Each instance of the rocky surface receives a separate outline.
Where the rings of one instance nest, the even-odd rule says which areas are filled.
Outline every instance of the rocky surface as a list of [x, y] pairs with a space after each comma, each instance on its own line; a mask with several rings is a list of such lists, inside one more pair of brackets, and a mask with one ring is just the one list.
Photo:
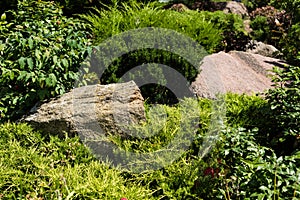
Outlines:
[[170, 8], [170, 10], [174, 10], [180, 12], [186, 11], [190, 9], [189, 8], [183, 4], [181, 3], [177, 4], [173, 4]]
[[246, 52], [257, 54], [259, 54], [263, 56], [270, 57], [275, 57], [277, 53], [278, 54], [279, 54], [279, 50], [273, 46], [268, 44], [266, 44], [262, 42], [255, 41], [251, 41], [246, 47]]
[[224, 9], [222, 10], [226, 13], [232, 13], [237, 14], [241, 16], [248, 16], [248, 11], [245, 5], [242, 3], [234, 1], [228, 1]]
[[201, 97], [208, 98], [215, 98], [216, 93], [221, 93], [230, 92], [242, 94], [254, 94], [261, 93], [269, 89], [272, 85], [271, 78], [268, 76], [272, 74], [271, 69], [272, 71], [273, 66], [281, 66], [286, 63], [277, 59], [245, 52], [233, 51], [228, 53], [221, 52], [207, 56], [204, 58], [200, 68], [201, 72], [196, 79], [191, 85], [192, 91]]
[[141, 122], [141, 120], [145, 120], [144, 105], [143, 98], [138, 87], [132, 80], [130, 82], [106, 85], [92, 85], [74, 89], [70, 92], [65, 94], [59, 98], [53, 99], [48, 102], [44, 103], [40, 107], [35, 107], [31, 110], [32, 114], [26, 117], [22, 120], [30, 124], [36, 128], [47, 133], [62, 135], [66, 133], [73, 134], [76, 132], [83, 134], [81, 138], [85, 138], [90, 134], [94, 132], [123, 134], [125, 129], [128, 124]]

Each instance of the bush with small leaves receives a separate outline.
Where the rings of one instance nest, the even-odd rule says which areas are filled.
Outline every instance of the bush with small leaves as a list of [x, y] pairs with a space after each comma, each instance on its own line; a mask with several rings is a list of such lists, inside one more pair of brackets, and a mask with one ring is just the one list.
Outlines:
[[298, 199], [300, 196], [300, 188], [298, 183], [300, 173], [299, 166], [300, 162], [299, 152], [292, 155], [283, 157], [277, 156], [272, 149], [257, 144], [255, 137], [257, 130], [255, 129], [247, 131], [241, 128], [235, 129], [230, 128], [222, 133], [220, 141], [221, 145], [219, 157], [221, 157], [223, 161], [219, 167], [221, 168], [221, 177], [219, 182], [215, 186], [216, 191], [215, 196], [219, 199], [280, 199], [284, 198], [293, 199]]
[[251, 21], [251, 26], [253, 30], [253, 37], [258, 40], [266, 42], [275, 46], [283, 53], [283, 58], [291, 64], [294, 65], [298, 65], [297, 55], [300, 50], [300, 22], [299, 24], [300, 16], [300, 0], [288, 0], [286, 1], [271, 1], [269, 6], [258, 8], [251, 13], [252, 23]]
[[290, 64], [294, 65], [298, 65], [299, 61], [297, 59], [298, 52], [300, 51], [300, 0], [289, 0], [281, 1], [271, 0], [269, 4], [279, 9], [285, 10], [288, 15], [290, 16], [291, 26], [287, 33], [282, 39], [280, 43], [282, 47], [282, 51], [284, 54], [284, 59], [286, 59]]
[[251, 25], [251, 26], [253, 30], [253, 35], [254, 39], [268, 43], [280, 48], [280, 42], [282, 38], [286, 35], [288, 31], [291, 26], [291, 16], [284, 10], [279, 10], [271, 6], [265, 6], [267, 7], [258, 8], [250, 13], [250, 16], [252, 20]]
[[[60, 5], [62, 8], [65, 15], [70, 15], [78, 13], [83, 13], [83, 12], [88, 10], [89, 7], [100, 4], [99, 3], [99, 1], [95, 0], [71, 0], [73, 1], [67, 0], [45, 0], [43, 1], [54, 2]], [[2, 13], [5, 11], [13, 9], [17, 9], [18, 1], [19, 0], [1, 0], [0, 5], [0, 13]], [[33, 2], [36, 0], [30, 0]]]
[[[267, 94], [267, 99], [270, 105], [277, 123], [278, 131], [276, 141], [278, 147], [278, 151], [285, 154], [290, 153], [300, 148], [299, 142], [300, 136], [300, 66], [284, 66], [281, 68], [275, 68], [276, 75], [273, 79], [274, 84], [274, 88], [269, 90]], [[300, 62], [300, 56], [297, 61]]]
[[73, 81], [77, 79], [77, 70], [87, 54], [88, 48], [90, 44], [89, 39], [88, 25], [77, 19], [67, 18], [62, 15], [62, 10], [55, 3], [39, 1], [24, 0], [18, 2], [18, 9], [9, 11], [2, 15], [1, 19], [0, 38], [0, 106], [0, 121], [4, 121], [10, 119], [15, 119], [26, 113], [34, 104], [41, 100], [63, 94], [73, 87]]

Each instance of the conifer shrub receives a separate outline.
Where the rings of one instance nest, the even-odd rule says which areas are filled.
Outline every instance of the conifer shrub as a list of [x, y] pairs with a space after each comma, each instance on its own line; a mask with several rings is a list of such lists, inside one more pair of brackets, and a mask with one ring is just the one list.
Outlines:
[[[242, 48], [243, 44], [240, 38], [246, 38], [246, 34], [244, 30], [242, 19], [236, 15], [228, 14], [221, 12], [212, 13], [208, 12], [200, 12], [189, 10], [182, 12], [166, 9], [159, 7], [152, 3], [145, 4], [141, 4], [133, 1], [129, 3], [122, 3], [115, 0], [115, 4], [104, 9], [95, 9], [87, 14], [81, 15], [82, 18], [86, 20], [91, 24], [94, 35], [94, 44], [99, 45], [108, 38], [126, 31], [148, 27], [156, 27], [173, 30], [183, 35], [192, 39], [203, 47], [209, 54], [221, 50], [232, 50], [234, 46]], [[174, 69], [178, 71], [191, 83], [196, 77], [198, 66], [193, 66], [185, 60], [179, 55], [157, 49], [143, 49], [128, 53], [117, 60], [111, 65], [109, 70], [101, 78], [101, 83], [106, 83], [118, 82], [120, 77], [126, 72], [136, 66], [149, 63], [158, 63], [173, 67]], [[170, 103], [178, 101], [172, 100], [174, 96], [166, 88], [147, 86], [147, 88], [142, 88], [142, 93], [144, 97], [152, 102]], [[160, 95], [153, 98], [154, 94], [160, 94]]]

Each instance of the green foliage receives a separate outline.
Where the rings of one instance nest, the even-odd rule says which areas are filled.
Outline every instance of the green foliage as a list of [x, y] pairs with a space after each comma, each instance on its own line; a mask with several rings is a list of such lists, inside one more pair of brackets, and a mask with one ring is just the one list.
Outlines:
[[[173, 11], [160, 9], [151, 4], [139, 4], [135, 2], [125, 3], [119, 5], [116, 1], [114, 5], [101, 10], [96, 9], [88, 15], [80, 16], [90, 22], [95, 36], [95, 45], [99, 44], [106, 39], [123, 32], [133, 29], [149, 27], [156, 27], [172, 29], [191, 37], [199, 41], [212, 51], [220, 42], [221, 38], [219, 30], [213, 27], [211, 23], [204, 21], [204, 17], [195, 18], [192, 13], [188, 13], [184, 14]], [[101, 83], [105, 84], [114, 82], [118, 82], [120, 77], [134, 67], [149, 63], [158, 63], [173, 67], [181, 73], [190, 82], [194, 80], [197, 74], [197, 69], [190, 63], [179, 55], [167, 51], [156, 49], [141, 49], [125, 54], [114, 62], [101, 77]], [[150, 102], [171, 103], [176, 102], [176, 98], [171, 98], [172, 93], [165, 88], [154, 85], [148, 85], [147, 87], [141, 88], [143, 96]], [[154, 67], [154, 70], [148, 69], [147, 74], [143, 74], [143, 79], [146, 77], [152, 77], [156, 80], [164, 82], [166, 77], [158, 78], [164, 75], [159, 67]], [[193, 24], [197, 24], [196, 28]]]
[[195, 138], [195, 133], [197, 132], [199, 124], [199, 117], [203, 120], [201, 125], [203, 128], [203, 132], [199, 133], [199, 137], [205, 134], [204, 129], [208, 127], [210, 116], [208, 105], [202, 108], [199, 106], [207, 104], [207, 102], [197, 102], [197, 100], [191, 98], [187, 98], [180, 101], [179, 105], [173, 106], [158, 105], [153, 107], [148, 108], [147, 114], [148, 118], [146, 122], [141, 125], [132, 126], [127, 129], [132, 133], [128, 137], [115, 136], [111, 136], [110, 140], [118, 146], [128, 152], [142, 153], [147, 153], [147, 156], [137, 162], [130, 157], [126, 160], [129, 166], [135, 166], [138, 170], [143, 167], [143, 170], [148, 170], [148, 166], [155, 167], [168, 165], [174, 161], [189, 148]]
[[[242, 38], [246, 38], [242, 19], [236, 15], [231, 14], [227, 15], [222, 12], [215, 13], [191, 11], [179, 12], [172, 10], [167, 10], [156, 6], [152, 3], [144, 4], [140, 4], [133, 1], [129, 3], [120, 3], [115, 0], [115, 4], [104, 9], [96, 9], [88, 14], [81, 15], [81, 17], [91, 23], [93, 32], [95, 36], [94, 43], [97, 45], [109, 38], [120, 33], [134, 29], [149, 27], [159, 27], [174, 30], [192, 39], [201, 45], [207, 52], [214, 52], [221, 49], [232, 50], [234, 46], [238, 48], [243, 46]], [[117, 59], [101, 77], [101, 83], [105, 84], [114, 82], [118, 82], [120, 77], [134, 67], [148, 63], [158, 63], [173, 67], [179, 72], [191, 83], [196, 77], [197, 73], [197, 69], [189, 63], [179, 55], [166, 51], [155, 49], [143, 49], [128, 53]], [[151, 102], [170, 103], [176, 103], [176, 100], [173, 100], [174, 94], [164, 88], [148, 85], [147, 87], [141, 88], [143, 96]], [[148, 72], [144, 76], [156, 78], [164, 74], [160, 71], [156, 69], [156, 73]], [[163, 78], [158, 81], [165, 81]], [[159, 94], [159, 96], [152, 95]], [[167, 99], [169, 101], [162, 101]]]
[[298, 0], [287, 0], [281, 1], [271, 0], [270, 3], [270, 4], [279, 9], [282, 9], [286, 11], [287, 13], [291, 14], [292, 18], [293, 24], [299, 22], [300, 18], [300, 1]]
[[[255, 95], [251, 96], [245, 95], [246, 94], [240, 95], [230, 93], [226, 95], [227, 108], [226, 106], [227, 118], [227, 123], [231, 126], [242, 127], [251, 129], [257, 127], [261, 127], [262, 125], [257, 124], [260, 123], [264, 124], [267, 122], [262, 120], [268, 118], [263, 116], [268, 114], [265, 109], [268, 106], [266, 101], [260, 97]], [[259, 120], [257, 120], [257, 116], [259, 116], [262, 118]]]
[[60, 95], [72, 88], [73, 81], [77, 79], [76, 73], [87, 53], [87, 49], [89, 44], [89, 34], [87, 31], [88, 26], [77, 19], [67, 18], [62, 16], [62, 11], [56, 4], [47, 2], [39, 1], [24, 0], [19, 2], [17, 11], [9, 11], [2, 15], [1, 19], [0, 40], [0, 72], [1, 76], [0, 81], [0, 109], [1, 121], [9, 119], [14, 119], [19, 117], [23, 114], [38, 101], [55, 96]]
[[294, 65], [298, 65], [299, 63], [298, 59], [297, 58], [298, 52], [300, 52], [300, 22], [293, 24], [290, 28], [287, 34], [287, 35], [284, 36], [280, 42], [280, 44], [282, 47], [282, 52], [283, 50], [285, 60], [287, 60], [290, 64]]
[[[227, 120], [226, 127], [218, 136], [219, 140], [212, 148], [210, 153], [203, 158], [198, 157], [198, 150], [201, 146], [204, 138], [211, 123], [211, 101], [206, 99], [192, 100], [193, 99], [186, 100], [193, 111], [199, 114], [199, 129], [197, 133], [196, 140], [189, 150], [173, 163], [160, 170], [150, 171], [140, 174], [131, 175], [135, 179], [146, 185], [156, 192], [153, 195], [157, 198], [163, 197], [167, 199], [262, 199], [300, 198], [300, 189], [298, 184], [300, 160], [299, 153], [296, 153], [291, 156], [278, 157], [271, 148], [259, 145], [262, 132], [252, 126], [258, 126], [262, 127], [269, 126], [269, 115], [266, 111], [270, 112], [267, 107], [267, 102], [261, 98], [256, 96], [252, 96], [229, 94], [226, 97], [226, 110]], [[114, 142], [127, 151], [142, 152], [151, 152], [162, 148], [174, 138], [174, 134], [179, 134], [175, 131], [179, 125], [178, 120], [186, 120], [181, 118], [178, 108], [174, 107], [170, 108], [163, 106], [167, 111], [168, 120], [166, 123], [154, 118], [150, 118], [151, 128], [144, 129], [145, 125], [141, 127], [135, 127], [139, 134], [147, 136], [157, 131], [161, 133], [149, 138], [117, 140], [112, 138]], [[196, 101], [199, 107], [196, 110], [193, 105]], [[160, 129], [162, 123], [167, 124], [163, 129]], [[181, 125], [189, 122], [187, 121], [179, 124]], [[154, 162], [162, 159], [158, 157]], [[264, 141], [270, 138], [264, 137]], [[248, 128], [239, 128], [243, 126]]]
[[283, 36], [280, 42], [280, 46], [282, 47], [282, 51], [284, 54], [284, 59], [287, 60], [290, 64], [294, 65], [298, 65], [299, 63], [298, 58], [297, 60], [298, 52], [300, 52], [300, 1], [293, 1], [293, 4], [292, 4], [286, 8], [291, 17], [291, 25], [287, 32], [287, 34], [283, 35]]
[[300, 115], [300, 81], [299, 77], [300, 73], [300, 66], [285, 66], [281, 68], [275, 68], [276, 77], [275, 75], [273, 79], [275, 89], [270, 89], [267, 94], [267, 98], [271, 107], [274, 116], [277, 122], [278, 129], [282, 131], [279, 135], [280, 139], [278, 142], [280, 143], [284, 142], [282, 146], [286, 146], [280, 150], [285, 150], [289, 152], [293, 151], [299, 147], [298, 143], [300, 131], [300, 121], [299, 123]]
[[277, 157], [272, 149], [258, 145], [255, 139], [256, 131], [258, 130], [247, 131], [240, 129], [227, 129], [222, 136], [220, 142], [221, 143], [219, 156], [222, 160], [220, 164], [222, 179], [215, 186], [219, 191], [215, 195], [221, 199], [280, 199], [284, 198], [295, 199], [299, 198], [299, 186], [298, 184], [300, 172], [299, 167], [299, 155], [296, 154], [289, 157]]
[[178, 12], [171, 10], [167, 10], [157, 7], [152, 3], [142, 4], [132, 1], [129, 3], [121, 3], [121, 5], [117, 2], [113, 5], [101, 10], [96, 9], [92, 12], [86, 15], [82, 15], [80, 16], [92, 24], [94, 35], [95, 33], [95, 43], [98, 44], [110, 37], [119, 33], [133, 29], [148, 27], [156, 27], [172, 29], [184, 34], [194, 39], [207, 48], [205, 49], [211, 52], [217, 48], [221, 40], [221, 30], [219, 30], [211, 23], [209, 18], [203, 13], [199, 13], [195, 11], [183, 12]]
[[277, 119], [274, 118], [274, 115], [269, 104], [266, 100], [261, 97], [252, 95], [254, 96], [231, 94], [227, 94], [226, 97], [227, 106], [226, 109], [227, 122], [228, 126], [237, 128], [242, 127], [248, 130], [251, 130], [255, 128], [258, 128], [257, 134], [255, 136], [257, 143], [269, 147], [274, 147], [274, 144], [272, 144], [272, 140], [276, 135], [273, 130], [277, 129], [276, 125]]
[[[197, 116], [199, 129], [195, 136], [196, 140], [192, 146], [171, 164], [167, 165], [162, 169], [140, 173], [121, 172], [119, 168], [113, 169], [103, 163], [99, 163], [79, 141], [79, 137], [60, 139], [56, 136], [43, 136], [25, 124], [0, 124], [0, 166], [0, 191], [4, 198], [23, 198], [102, 199], [119, 199], [123, 197], [130, 199], [272, 199], [278, 200], [283, 198], [296, 199], [300, 198], [299, 178], [300, 174], [300, 156], [299, 151], [295, 151], [291, 156], [278, 157], [272, 149], [258, 144], [257, 135], [261, 134], [256, 129], [252, 129], [252, 124], [260, 124], [264, 117], [257, 117], [264, 107], [266, 102], [259, 97], [229, 94], [225, 97], [227, 122], [219, 134], [217, 143], [211, 147], [210, 151], [204, 158], [198, 157], [198, 151], [211, 123], [212, 109], [211, 111], [212, 101], [207, 99], [187, 99], [183, 100], [185, 107], [158, 106], [154, 108], [146, 107], [148, 119], [147, 123], [131, 128], [146, 138], [123, 138], [112, 136], [108, 138], [127, 152], [152, 152], [166, 147], [180, 131], [180, 126], [187, 127], [191, 125], [188, 119]], [[166, 115], [165, 120], [161, 120], [161, 113]], [[157, 157], [153, 162], [159, 161], [161, 157]], [[246, 130], [239, 126], [249, 126]], [[252, 113], [248, 120], [246, 115]]]
[[8, 199], [119, 199], [124, 196], [130, 199], [151, 199], [151, 191], [140, 185], [137, 182], [131, 183], [121, 176], [121, 171], [114, 169], [110, 169], [107, 165], [99, 163], [84, 146], [79, 140], [79, 137], [59, 139], [58, 137], [51, 136], [47, 139], [38, 132], [33, 131], [32, 128], [24, 124], [12, 124], [8, 123], [0, 125], [0, 163], [1, 167], [0, 172], [0, 188], [1, 198]]
[[[88, 7], [99, 4], [97, 1], [93, 0], [71, 0], [73, 1], [67, 0], [53, 0], [55, 1], [48, 0], [44, 0], [46, 1], [58, 4], [62, 7], [63, 10], [65, 15], [69, 15], [79, 13], [81, 13], [88, 9]], [[18, 5], [18, 0], [2, 0], [0, 3], [0, 13], [1, 13], [8, 10], [15, 9], [13, 10], [17, 9]], [[34, 2], [34, 0], [30, 0], [33, 2]]]
[[[128, 127], [131, 131], [142, 137], [129, 137], [111, 136], [107, 138], [127, 152], [150, 153], [165, 148], [170, 148], [169, 143], [178, 138], [180, 144], [186, 144], [185, 131], [193, 132], [195, 138], [191, 146], [177, 160], [172, 159], [173, 154], [169, 155], [173, 163], [168, 163], [162, 169], [135, 174], [111, 168], [107, 165], [96, 160], [80, 141], [78, 137], [60, 139], [55, 136], [43, 135], [24, 124], [0, 124], [0, 198], [9, 199], [119, 199], [123, 197], [130, 199], [294, 199], [300, 199], [300, 161], [299, 146], [300, 92], [299, 65], [276, 68], [276, 75], [273, 80], [275, 87], [266, 94], [267, 101], [255, 96], [229, 94], [225, 95], [226, 109], [226, 120], [215, 145], [209, 146], [209, 152], [203, 159], [199, 153], [213, 122], [212, 100], [204, 99], [186, 99], [180, 102], [186, 107], [158, 105], [146, 107], [148, 120], [144, 124]], [[7, 12], [0, 17], [0, 108], [1, 122], [18, 117], [38, 101], [62, 94], [73, 86], [73, 81], [77, 79], [77, 70], [88, 51], [89, 39], [88, 26], [77, 19], [63, 17], [61, 9], [51, 2], [25, 0], [19, 3], [18, 10]], [[139, 4], [134, 1], [123, 3], [112, 1], [110, 5], [80, 17], [91, 23], [96, 45], [112, 36], [131, 29], [147, 27], [161, 27], [175, 30], [192, 38], [211, 52], [222, 49], [229, 50], [246, 39], [241, 18], [235, 15], [226, 15], [221, 12], [212, 13], [191, 11], [179, 12], [162, 9], [151, 4]], [[263, 13], [259, 9], [253, 19], [254, 37], [273, 42], [282, 49], [289, 61], [300, 63], [295, 58], [299, 51], [299, 1], [270, 1], [277, 9], [270, 9]], [[105, 83], [115, 82], [133, 66], [154, 62], [174, 66], [178, 65], [187, 79], [192, 80], [195, 75], [186, 61], [180, 60], [180, 56], [163, 51], [145, 49], [127, 54], [114, 62], [100, 82]], [[161, 69], [156, 68], [148, 74], [164, 82]], [[75, 9], [74, 3], [82, 4], [86, 1], [61, 1], [62, 5]], [[161, 157], [151, 158], [152, 163], [160, 164], [165, 162]], [[268, 3], [261, 1], [248, 1], [249, 5], [257, 6]], [[146, 91], [150, 94], [167, 92], [161, 88]], [[274, 24], [276, 17], [284, 26]], [[286, 13], [276, 10], [285, 9]]]
[[220, 11], [212, 13], [207, 11], [201, 12], [191, 10], [183, 12], [179, 12], [172, 10], [167, 10], [159, 7], [152, 3], [144, 4], [140, 4], [133, 1], [129, 3], [121, 3], [121, 5], [117, 2], [113, 5], [101, 10], [96, 9], [88, 14], [81, 16], [92, 24], [95, 37], [95, 43], [98, 44], [107, 38], [122, 32], [125, 31], [137, 28], [152, 27], [158, 27], [170, 29], [177, 31], [192, 38], [204, 47], [210, 53], [217, 51], [224, 48], [223, 40], [230, 40], [229, 36], [227, 37], [226, 33], [230, 31], [234, 34], [230, 36], [239, 35], [238, 38], [242, 35], [246, 36], [243, 24], [243, 20], [237, 15], [231, 14], [226, 14]]
[[285, 37], [291, 26], [291, 16], [287, 13], [284, 11], [277, 10], [277, 9], [271, 6], [265, 6], [267, 7], [258, 8], [251, 13], [250, 15], [252, 20], [251, 22], [251, 26], [253, 30], [252, 34], [255, 39], [261, 41], [271, 44], [279, 48], [281, 47], [281, 42], [283, 37]]
[[252, 36], [256, 39], [271, 44], [281, 50], [283, 54], [283, 58], [291, 64], [297, 65], [297, 60], [296, 58], [299, 51], [300, 39], [300, 30], [299, 26], [300, 14], [300, 1], [288, 1], [271, 1], [269, 6], [258, 8], [250, 14], [252, 19], [251, 26], [253, 30]]
[[222, 43], [218, 50], [219, 51], [223, 50], [227, 51], [236, 50], [244, 50], [244, 49], [250, 38], [244, 28], [244, 24], [243, 20], [239, 15], [233, 14], [226, 14], [222, 11], [209, 12], [205, 11], [206, 12], [201, 12], [206, 16], [205, 18], [215, 25], [215, 27], [222, 31]]
[[[102, 8], [108, 5], [114, 4], [112, 3], [115, 1], [109, 0], [59, 0], [45, 0], [43, 1], [54, 2], [60, 5], [65, 15], [69, 16], [87, 12], [91, 7], [95, 7]], [[17, 9], [18, 0], [1, 0], [0, 5], [0, 14], [4, 12], [5, 11], [13, 9]], [[137, 2], [141, 2], [146, 3], [152, 1], [150, 2], [155, 2], [159, 4], [156, 0], [136, 0]], [[133, 0], [128, 0], [124, 1], [124, 0], [121, 2], [129, 2]], [[34, 1], [36, 0], [32, 0], [30, 1]]]

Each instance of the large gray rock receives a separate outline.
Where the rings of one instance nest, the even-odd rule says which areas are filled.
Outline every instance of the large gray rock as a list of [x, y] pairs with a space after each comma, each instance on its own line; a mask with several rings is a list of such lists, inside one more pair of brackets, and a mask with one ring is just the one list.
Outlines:
[[271, 88], [272, 84], [270, 76], [273, 66], [281, 66], [286, 63], [278, 59], [262, 56], [257, 54], [235, 51], [233, 51], [228, 53], [222, 52], [210, 55], [205, 57], [200, 67], [201, 72], [197, 77], [195, 81], [191, 84], [191, 88], [194, 93], [201, 97], [208, 98], [215, 98], [218, 93], [225, 94], [223, 93], [231, 92], [241, 94], [260, 94]]
[[145, 120], [144, 105], [143, 98], [137, 85], [132, 81], [129, 82], [105, 85], [94, 85], [86, 86], [74, 89], [70, 92], [65, 94], [58, 98], [49, 101], [38, 107], [35, 107], [31, 110], [32, 114], [24, 118], [23, 120], [38, 129], [48, 133], [57, 134], [62, 135], [66, 133], [73, 134], [77, 132], [85, 134], [99, 132], [102, 134], [110, 133], [117, 134], [125, 134], [127, 125]]

